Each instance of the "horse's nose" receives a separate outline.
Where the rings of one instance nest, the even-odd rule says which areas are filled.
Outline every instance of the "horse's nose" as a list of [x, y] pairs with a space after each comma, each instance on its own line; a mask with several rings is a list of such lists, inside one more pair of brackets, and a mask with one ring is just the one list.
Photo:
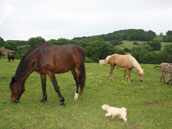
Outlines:
[[143, 82], [143, 80], [140, 80], [140, 82]]
[[11, 100], [11, 102], [16, 103], [20, 102], [17, 100]]

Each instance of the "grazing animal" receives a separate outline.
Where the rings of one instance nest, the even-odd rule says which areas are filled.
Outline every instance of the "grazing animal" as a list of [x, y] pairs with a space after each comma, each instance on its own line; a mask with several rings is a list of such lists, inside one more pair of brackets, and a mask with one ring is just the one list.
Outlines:
[[103, 106], [102, 104], [102, 110], [108, 111], [107, 112], [105, 115], [105, 117], [109, 116], [113, 116], [111, 117], [113, 118], [118, 115], [119, 115], [121, 119], [123, 119], [126, 123], [127, 119], [127, 116], [126, 118], [127, 114], [126, 109], [127, 111], [127, 109], [123, 107], [122, 108], [112, 107], [108, 105], [104, 104]]
[[111, 67], [110, 71], [110, 75], [109, 77], [114, 80], [113, 74], [113, 70], [115, 66], [120, 66], [118, 67], [124, 68], [124, 74], [122, 79], [124, 82], [124, 78], [126, 75], [127, 69], [128, 71], [129, 76], [128, 80], [130, 83], [130, 78], [132, 69], [135, 68], [137, 70], [137, 74], [141, 82], [143, 80], [143, 76], [141, 76], [145, 73], [144, 72], [140, 65], [134, 57], [130, 55], [131, 54], [126, 55], [112, 54], [114, 55], [107, 56], [105, 60], [101, 60], [98, 62], [102, 65], [106, 65], [105, 64], [109, 63]]
[[14, 61], [14, 54], [12, 53], [8, 53], [8, 59], [10, 63], [11, 60]]
[[172, 76], [171, 78], [172, 72], [172, 64], [170, 63], [168, 63], [164, 62], [159, 65], [161, 66], [156, 66], [153, 68], [160, 67], [161, 74], [160, 81], [163, 82], [161, 81], [165, 82], [165, 80], [164, 76], [167, 75], [168, 77], [168, 82], [166, 83], [171, 83], [172, 85]]
[[61, 106], [64, 106], [64, 98], [61, 93], [58, 84], [56, 80], [55, 73], [64, 73], [70, 71], [72, 72], [74, 79], [76, 83], [76, 90], [74, 99], [77, 100], [78, 98], [78, 91], [80, 88], [80, 93], [82, 92], [84, 88], [86, 75], [85, 72], [85, 63], [84, 65], [85, 59], [85, 54], [84, 50], [80, 47], [76, 45], [69, 44], [67, 45], [62, 45], [60, 46], [44, 43], [36, 47], [29, 52], [21, 59], [20, 64], [19, 64], [14, 77], [13, 76], [10, 84], [11, 94], [11, 101], [14, 102], [18, 102], [22, 94], [25, 90], [25, 89], [24, 85], [25, 81], [33, 71], [35, 71], [39, 73], [41, 78], [43, 93], [43, 97], [40, 102], [43, 103], [47, 100], [46, 85], [46, 75], [48, 75], [51, 80], [55, 90], [57, 93], [59, 97]]

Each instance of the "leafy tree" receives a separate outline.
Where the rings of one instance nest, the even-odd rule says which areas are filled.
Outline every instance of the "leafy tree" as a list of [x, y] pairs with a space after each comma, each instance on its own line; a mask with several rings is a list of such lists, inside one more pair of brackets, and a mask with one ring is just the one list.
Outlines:
[[172, 44], [168, 45], [166, 45], [162, 52], [163, 56], [164, 54], [165, 61], [171, 63], [172, 61]]
[[53, 39], [52, 39], [46, 42], [53, 44], [59, 45], [70, 44], [74, 44], [76, 42], [74, 40], [70, 40], [63, 38], [61, 38], [57, 40]]
[[19, 58], [23, 57], [27, 52], [28, 51], [30, 47], [27, 45], [23, 45], [25, 46], [18, 46], [17, 49], [16, 57]]
[[87, 56], [91, 59], [96, 62], [98, 62], [99, 59], [103, 59], [108, 55], [112, 54], [113, 52], [113, 47], [110, 43], [97, 41], [92, 41], [94, 42], [89, 42], [87, 46], [85, 47], [86, 53]]
[[95, 36], [96, 37], [93, 37], [86, 38], [79, 40], [75, 40], [75, 42], [78, 46], [79, 45], [85, 49], [86, 55], [90, 60], [91, 58], [91, 61], [97, 62], [100, 60], [98, 59], [103, 59], [108, 55], [109, 55], [113, 53], [113, 46], [108, 42], [107, 42], [100, 38]]
[[168, 42], [172, 42], [172, 31], [170, 30], [166, 32], [166, 36], [164, 37], [164, 41]]
[[156, 51], [157, 49], [157, 51], [161, 50], [161, 43], [158, 41], [154, 41], [156, 40], [152, 41], [148, 43], [152, 49], [152, 50]]
[[114, 46], [120, 45], [124, 43], [123, 42], [119, 40], [111, 40], [110, 43]]
[[132, 41], [134, 40], [147, 41], [151, 41], [156, 35], [156, 33], [150, 30], [149, 31], [145, 31], [141, 29], [130, 29], [126, 30], [122, 30], [116, 31], [112, 33], [102, 35], [98, 36], [106, 41], [119, 40], [128, 40]]
[[115, 53], [118, 54], [126, 54], [123, 52], [125, 51], [117, 47], [114, 47], [113, 52], [114, 55]]
[[5, 48], [13, 50], [17, 51], [15, 50], [17, 50], [17, 46], [16, 46], [15, 42], [11, 41], [7, 41], [5, 44]]
[[3, 38], [0, 37], [0, 47], [3, 47], [5, 44], [5, 40], [4, 42]]
[[138, 42], [134, 41], [133, 44], [134, 45], [139, 45]]
[[124, 50], [126, 52], [131, 52], [131, 50], [129, 48], [125, 47]]
[[147, 53], [149, 53], [149, 51], [148, 50], [144, 48], [140, 48], [134, 47], [133, 49], [132, 47], [132, 52], [131, 53], [136, 59], [139, 63], [148, 63], [148, 61], [147, 56], [148, 58]]
[[170, 30], [166, 32], [166, 36], [172, 36], [172, 31]]
[[166, 36], [165, 39], [166, 42], [172, 42], [172, 36]]
[[42, 43], [45, 43], [46, 42], [45, 39], [44, 39], [41, 37], [33, 37], [28, 40], [28, 45], [29, 43], [30, 48], [32, 48]]
[[48, 43], [53, 44], [57, 44], [57, 40], [55, 39], [51, 39], [47, 41]]

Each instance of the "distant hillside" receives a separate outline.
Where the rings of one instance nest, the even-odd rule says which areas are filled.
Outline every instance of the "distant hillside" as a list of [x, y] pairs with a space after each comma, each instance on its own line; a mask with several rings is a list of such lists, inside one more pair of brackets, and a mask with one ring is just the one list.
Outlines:
[[73, 39], [75, 40], [79, 40], [87, 38], [98, 37], [106, 41], [122, 40], [135, 41], [149, 41], [153, 40], [156, 36], [156, 33], [150, 30], [149, 31], [145, 31], [142, 29], [126, 29], [128, 30], [123, 30], [115, 31], [111, 33], [99, 35], [86, 37], [77, 37]]

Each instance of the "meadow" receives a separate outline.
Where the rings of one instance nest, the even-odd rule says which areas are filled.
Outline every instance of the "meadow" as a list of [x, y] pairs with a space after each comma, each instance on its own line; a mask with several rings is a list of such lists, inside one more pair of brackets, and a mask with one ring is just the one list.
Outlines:
[[[26, 90], [22, 96], [18, 104], [11, 103], [10, 98], [11, 92], [9, 88], [9, 85], [11, 78], [15, 73], [17, 67], [20, 60], [16, 60], [13, 62], [8, 62], [7, 59], [0, 59], [0, 129], [172, 129], [172, 85], [165, 84], [160, 81], [160, 69], [154, 69], [154, 64], [140, 64], [144, 70], [143, 82], [140, 82], [134, 69], [131, 74], [131, 82], [128, 83], [126, 75], [125, 81], [121, 81], [123, 74], [123, 69], [119, 68], [115, 68], [114, 72], [115, 80], [108, 79], [110, 66], [108, 65], [102, 66], [97, 63], [86, 63], [86, 85], [82, 95], [79, 97], [78, 101], [74, 101], [73, 99], [76, 87], [71, 72], [63, 74], [57, 74], [56, 77], [62, 93], [65, 99], [65, 107], [61, 108], [59, 105], [59, 100], [55, 91], [49, 78], [47, 78], [47, 87], [48, 101], [43, 104], [39, 104], [42, 97], [42, 91], [39, 73], [33, 72], [26, 81], [25, 86]], [[101, 109], [102, 104], [106, 104], [117, 107], [127, 107], [127, 123], [118, 117], [114, 118], [104, 116], [106, 112]]]

